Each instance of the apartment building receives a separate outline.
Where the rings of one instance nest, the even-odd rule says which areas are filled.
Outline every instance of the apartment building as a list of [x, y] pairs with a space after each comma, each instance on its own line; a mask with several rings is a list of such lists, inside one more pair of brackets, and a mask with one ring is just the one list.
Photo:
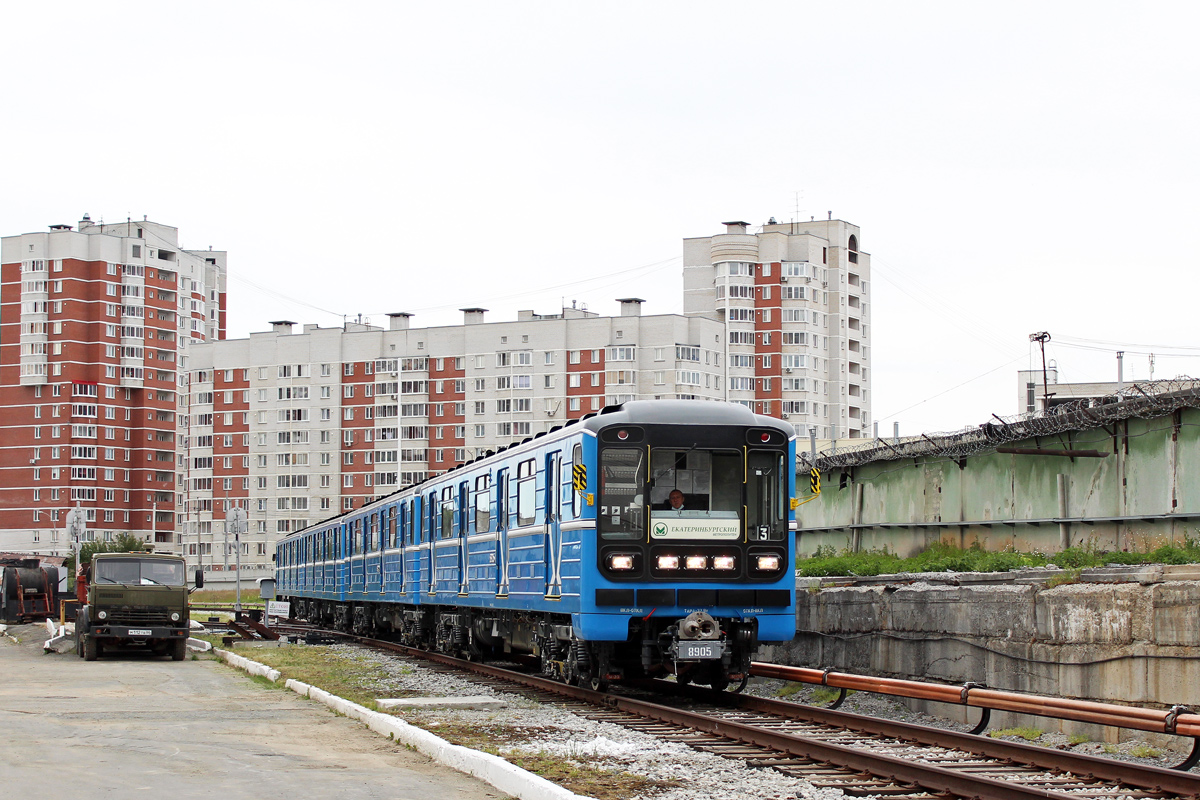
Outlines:
[[191, 345], [225, 336], [225, 252], [181, 249], [176, 228], [149, 221], [100, 224], [86, 216], [76, 225], [51, 225], [48, 231], [0, 237], [0, 402], [6, 434], [0, 442], [0, 549], [63, 556], [72, 548], [65, 530], [66, 510], [79, 505], [86, 515], [85, 539], [109, 539], [126, 532], [168, 547], [175, 539], [177, 469], [182, 454], [177, 447], [178, 385]]
[[743, 221], [726, 222], [726, 233], [684, 240], [684, 314], [719, 319], [727, 326], [728, 399], [748, 405], [757, 412], [789, 420], [803, 437], [814, 428], [819, 439], [858, 438], [870, 435], [870, 255], [860, 249], [860, 228], [841, 220], [777, 223], [773, 218], [756, 233]]
[[391, 314], [386, 327], [352, 322], [334, 329], [277, 320], [270, 330], [243, 339], [217, 341], [194, 351], [189, 372], [186, 456], [176, 530], [183, 553], [217, 572], [231, 568], [225, 520], [231, 507], [246, 507], [250, 528], [241, 539], [243, 571], [269, 570], [276, 538], [448, 469], [482, 454], [628, 400], [652, 398], [724, 399], [725, 325], [702, 316], [642, 315], [640, 298], [620, 299], [620, 314], [608, 318], [576, 307], [545, 315], [522, 311], [515, 321], [486, 322], [486, 309], [465, 308], [462, 325], [413, 329], [409, 313]]

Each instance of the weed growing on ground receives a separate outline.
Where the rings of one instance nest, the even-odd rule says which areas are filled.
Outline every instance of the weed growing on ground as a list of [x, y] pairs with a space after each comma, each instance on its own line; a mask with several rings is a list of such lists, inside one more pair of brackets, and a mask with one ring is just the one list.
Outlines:
[[797, 574], [808, 577], [845, 576], [869, 576], [907, 572], [1000, 572], [1038, 566], [1056, 566], [1066, 571], [1073, 571], [1076, 579], [1081, 569], [1112, 564], [1132, 565], [1157, 563], [1166, 564], [1200, 563], [1200, 536], [1187, 535], [1181, 543], [1144, 541], [1133, 551], [1106, 551], [1092, 540], [1051, 555], [1036, 552], [1023, 552], [1010, 549], [994, 552], [985, 550], [983, 542], [976, 542], [966, 549], [944, 542], [935, 543], [911, 558], [902, 558], [885, 547], [852, 553], [848, 547], [840, 551], [830, 545], [821, 545], [809, 557], [797, 557]]
[[1135, 745], [1129, 750], [1129, 754], [1138, 758], [1149, 758], [1147, 759], [1159, 758], [1162, 754], [1160, 750], [1144, 745]]
[[1041, 737], [1043, 733], [1041, 730], [1029, 727], [1013, 727], [1015, 728], [1000, 729], [989, 733], [989, 737], [996, 738], [1015, 737], [1024, 739], [1028, 741], [1035, 741]]
[[786, 682], [775, 691], [775, 696], [781, 698], [785, 698], [794, 696], [805, 688], [805, 684], [798, 682]]
[[1068, 737], [1068, 743], [1073, 746], [1086, 743], [1090, 741], [1089, 737], [1083, 734], [1070, 734]]

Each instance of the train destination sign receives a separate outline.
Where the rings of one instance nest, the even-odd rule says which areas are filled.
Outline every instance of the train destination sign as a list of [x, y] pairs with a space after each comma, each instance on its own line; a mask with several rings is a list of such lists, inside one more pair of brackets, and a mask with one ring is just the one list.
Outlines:
[[656, 540], [685, 539], [708, 539], [726, 541], [737, 541], [741, 536], [740, 523], [738, 519], [698, 519], [680, 518], [675, 516], [667, 517], [655, 515], [651, 523], [651, 539]]

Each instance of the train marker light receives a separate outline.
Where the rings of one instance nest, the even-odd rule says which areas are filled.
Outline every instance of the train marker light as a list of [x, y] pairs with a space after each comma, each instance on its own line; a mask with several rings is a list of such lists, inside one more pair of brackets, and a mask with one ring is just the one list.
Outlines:
[[706, 568], [708, 560], [706, 556], [702, 555], [688, 555], [685, 560], [685, 567], [689, 570], [702, 570]]
[[765, 572], [770, 572], [778, 570], [780, 565], [780, 557], [777, 555], [757, 555], [757, 570]]
[[718, 570], [731, 570], [735, 569], [735, 560], [734, 556], [727, 555], [723, 556], [713, 556], [713, 569]]
[[657, 559], [657, 568], [661, 570], [675, 570], [679, 568], [680, 558], [676, 555], [660, 555]]
[[608, 557], [609, 569], [616, 571], [628, 571], [634, 569], [634, 556], [626, 554], [613, 554]]

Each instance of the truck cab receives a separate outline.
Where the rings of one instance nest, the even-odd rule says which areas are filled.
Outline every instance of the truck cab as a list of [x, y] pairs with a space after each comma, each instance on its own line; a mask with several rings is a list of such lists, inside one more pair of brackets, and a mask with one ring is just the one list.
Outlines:
[[[87, 588], [87, 602], [78, 613], [76, 627], [78, 656], [92, 662], [108, 647], [133, 647], [147, 649], [157, 655], [170, 655], [175, 660], [184, 660], [190, 625], [186, 563], [180, 556], [144, 553], [98, 553], [92, 558]], [[196, 589], [203, 585], [203, 572], [197, 569], [195, 580]]]

